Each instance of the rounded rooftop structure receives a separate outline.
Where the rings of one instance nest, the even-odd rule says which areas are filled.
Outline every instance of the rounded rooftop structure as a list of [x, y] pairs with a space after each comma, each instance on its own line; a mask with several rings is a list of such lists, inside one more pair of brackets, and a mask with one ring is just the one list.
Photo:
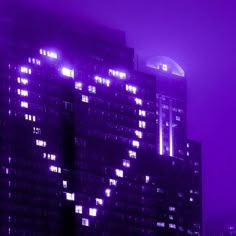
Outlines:
[[175, 61], [168, 57], [162, 56], [156, 56], [151, 58], [147, 61], [146, 66], [155, 69], [175, 75], [182, 77], [185, 77], [185, 73], [184, 71]]

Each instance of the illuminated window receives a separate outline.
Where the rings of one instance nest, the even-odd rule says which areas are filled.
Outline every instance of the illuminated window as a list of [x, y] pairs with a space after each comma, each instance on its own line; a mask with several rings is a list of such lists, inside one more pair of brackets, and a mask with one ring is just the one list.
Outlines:
[[125, 86], [126, 90], [127, 91], [133, 94], [136, 94], [137, 90], [138, 89], [134, 86], [126, 84], [126, 88]]
[[177, 209], [175, 207], [171, 206], [169, 207], [169, 211], [173, 211], [173, 212]]
[[75, 89], [80, 90], [82, 90], [82, 83], [80, 82], [75, 82]]
[[101, 205], [102, 207], [103, 203], [103, 200], [99, 198], [96, 198], [96, 205]]
[[32, 72], [30, 68], [24, 67], [22, 66], [20, 70], [21, 72], [22, 73], [31, 74]]
[[17, 80], [17, 82], [21, 84], [26, 85], [28, 84], [28, 79], [24, 78], [22, 78], [18, 77]]
[[111, 195], [111, 190], [110, 189], [106, 189], [105, 191], [105, 195], [108, 197], [112, 196]]
[[117, 184], [117, 180], [111, 179], [109, 179], [109, 185], [114, 186], [118, 185]]
[[46, 55], [46, 50], [40, 49], [40, 54], [42, 55]]
[[144, 121], [139, 121], [139, 128], [146, 128], [146, 122]]
[[21, 102], [21, 107], [24, 108], [28, 108], [28, 102], [21, 101], [23, 102]]
[[67, 188], [67, 181], [63, 180], [63, 188]]
[[63, 67], [62, 70], [62, 75], [65, 75], [63, 76], [74, 78], [74, 70], [72, 69], [67, 68]]
[[169, 219], [172, 220], [174, 219], [173, 215], [169, 215]]
[[109, 75], [113, 75], [111, 76], [119, 78], [121, 79], [125, 79], [126, 77], [126, 73], [119, 71], [111, 69], [109, 69]]
[[89, 224], [89, 220], [86, 218], [82, 218], [82, 224], [83, 226], [87, 226], [88, 228]]
[[178, 121], [182, 120], [180, 118], [180, 116], [176, 116], [176, 120]]
[[190, 154], [188, 150], [187, 152], [187, 156], [191, 155]]
[[150, 177], [149, 176], [145, 176], [145, 182], [148, 183], [149, 183], [150, 179]]
[[37, 138], [36, 143], [37, 146], [46, 147], [46, 142], [42, 140], [38, 140]]
[[142, 137], [142, 132], [141, 131], [135, 130], [135, 135], [139, 138], [141, 139]]
[[89, 208], [89, 215], [92, 216], [96, 216], [97, 214], [97, 209], [95, 208]]
[[168, 68], [167, 64], [162, 64], [162, 69], [163, 71], [167, 71], [168, 69]]
[[130, 161], [128, 160], [123, 160], [123, 166], [129, 168], [130, 166]]
[[133, 140], [132, 142], [132, 146], [138, 148], [139, 148], [139, 144], [140, 146], [139, 141]]
[[135, 101], [136, 105], [142, 105], [143, 102], [142, 101], [140, 98], [135, 98]]
[[61, 169], [62, 168], [51, 165], [49, 168], [51, 172], [57, 173], [61, 173]]
[[53, 154], [47, 154], [47, 158], [50, 160], [54, 160], [52, 161], [56, 160], [56, 156]]
[[89, 102], [89, 100], [88, 96], [84, 95], [82, 95], [82, 102], [87, 103]]
[[129, 157], [133, 159], [136, 159], [136, 152], [131, 150], [129, 150]]
[[117, 169], [115, 171], [117, 177], [119, 177], [123, 178], [123, 170]]
[[176, 229], [176, 225], [172, 223], [170, 223], [169, 226], [169, 228]]
[[75, 199], [74, 193], [70, 193], [66, 192], [66, 199], [70, 201], [74, 201]]
[[108, 87], [110, 86], [110, 80], [108, 79], [103, 78], [99, 76], [95, 76], [95, 82], [98, 83], [102, 84]]
[[157, 193], [163, 193], [163, 190], [160, 188], [158, 188], [156, 189]]
[[139, 110], [139, 116], [146, 117], [146, 111], [142, 110]]
[[189, 148], [190, 147], [189, 143], [186, 144], [187, 148]]
[[157, 227], [165, 228], [163, 227], [165, 227], [165, 223], [163, 222], [157, 222]]
[[48, 51], [47, 52], [47, 56], [51, 58], [57, 59], [58, 57], [57, 53], [56, 52]]
[[83, 207], [80, 205], [75, 205], [75, 213], [82, 214], [83, 210]]
[[33, 127], [33, 133], [36, 134], [41, 134], [41, 129], [36, 127]]
[[189, 200], [191, 202], [193, 202], [194, 200], [191, 196]]
[[96, 91], [96, 87], [92, 86], [88, 86], [88, 90], [90, 93], [94, 93], [95, 95]]

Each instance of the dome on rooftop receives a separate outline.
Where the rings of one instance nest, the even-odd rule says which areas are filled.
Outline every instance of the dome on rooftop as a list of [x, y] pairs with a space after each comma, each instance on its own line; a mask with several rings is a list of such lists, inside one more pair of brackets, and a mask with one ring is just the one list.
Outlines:
[[146, 66], [152, 68], [163, 71], [168, 73], [168, 72], [174, 75], [180, 76], [183, 77], [185, 76], [185, 72], [184, 71], [175, 61], [168, 57], [162, 56], [156, 56], [151, 58], [147, 61]]

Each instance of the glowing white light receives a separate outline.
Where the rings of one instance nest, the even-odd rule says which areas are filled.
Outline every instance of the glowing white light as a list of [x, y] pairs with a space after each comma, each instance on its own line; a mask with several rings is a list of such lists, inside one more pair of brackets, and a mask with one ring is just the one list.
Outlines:
[[63, 188], [67, 188], [67, 181], [63, 180]]
[[89, 215], [92, 216], [96, 216], [97, 214], [97, 209], [95, 208], [89, 208]]
[[75, 213], [82, 214], [83, 212], [83, 207], [80, 205], [75, 205]]
[[132, 141], [132, 146], [138, 148], [139, 148], [140, 144], [139, 145], [139, 141], [135, 140]]
[[163, 227], [165, 227], [165, 223], [163, 222], [157, 222], [157, 227], [165, 228]]
[[129, 157], [133, 159], [136, 159], [136, 152], [131, 150], [129, 150]]
[[110, 189], [106, 189], [105, 191], [105, 195], [108, 197], [112, 196], [111, 195], [111, 190]]
[[28, 103], [23, 101], [21, 103], [21, 107], [24, 108], [28, 108]]
[[116, 186], [117, 184], [117, 180], [113, 179], [109, 179], [109, 185], [112, 186]]
[[82, 90], [82, 83], [80, 82], [75, 82], [75, 89], [80, 90]]
[[89, 220], [86, 218], [82, 218], [82, 224], [83, 226], [87, 226], [88, 228], [89, 224]]
[[99, 198], [96, 198], [96, 205], [103, 205], [103, 200]]
[[145, 129], [146, 127], [146, 122], [144, 121], [139, 121], [139, 128], [141, 128]]
[[136, 105], [142, 105], [143, 103], [141, 99], [139, 98], [135, 98], [135, 101]]
[[171, 206], [169, 207], [169, 211], [175, 211], [177, 209], [175, 207]]
[[96, 91], [96, 87], [92, 86], [88, 86], [88, 90], [90, 93], [94, 93], [95, 95]]
[[109, 75], [111, 75], [118, 78], [122, 79], [126, 79], [127, 76], [126, 73], [119, 71], [111, 69], [109, 69]]
[[146, 111], [142, 110], [139, 110], [139, 116], [146, 117]]
[[169, 229], [170, 228], [176, 229], [176, 225], [172, 223], [170, 223], [169, 225]]
[[103, 78], [99, 76], [95, 76], [94, 79], [95, 77], [95, 82], [98, 83], [105, 85], [108, 87], [110, 86], [110, 80], [105, 78]]
[[56, 52], [48, 51], [47, 52], [47, 56], [51, 58], [56, 59], [58, 58], [58, 56]]
[[82, 102], [87, 103], [89, 102], [89, 100], [88, 96], [84, 95], [82, 95]]
[[37, 146], [46, 147], [46, 142], [42, 140], [38, 140], [37, 138], [36, 143]]
[[150, 177], [149, 176], [145, 176], [145, 182], [148, 183], [149, 183], [150, 179]]
[[68, 69], [70, 68], [63, 67], [62, 69], [62, 73], [64, 76], [74, 78], [74, 70], [72, 69]]
[[26, 85], [28, 84], [28, 79], [18, 77], [17, 80], [18, 83]]
[[123, 160], [123, 165], [124, 167], [129, 168], [130, 166], [130, 161], [128, 160]]
[[142, 137], [142, 132], [138, 130], [135, 130], [135, 135], [139, 138], [141, 139]]
[[74, 193], [70, 193], [66, 192], [66, 199], [69, 201], [74, 201], [75, 199], [75, 197]]
[[191, 202], [193, 202], [194, 200], [191, 196], [189, 200]]
[[119, 177], [123, 178], [123, 170], [117, 169], [115, 171], [116, 176]]
[[25, 90], [18, 89], [17, 91], [18, 95], [24, 96], [28, 96], [28, 92], [29, 91]]
[[168, 71], [168, 67], [167, 64], [162, 64], [162, 70], [164, 71]]
[[21, 73], [31, 74], [32, 72], [30, 68], [24, 67], [22, 66], [20, 69]]
[[136, 94], [137, 90], [138, 89], [134, 86], [126, 84], [126, 88], [125, 86], [126, 90], [127, 91], [131, 93]]

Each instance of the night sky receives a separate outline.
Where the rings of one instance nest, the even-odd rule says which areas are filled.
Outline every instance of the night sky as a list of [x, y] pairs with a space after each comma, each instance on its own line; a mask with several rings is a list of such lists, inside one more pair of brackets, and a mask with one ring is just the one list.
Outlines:
[[30, 0], [36, 5], [47, 8], [62, 14], [84, 17], [102, 24], [125, 31], [127, 35], [128, 45], [135, 48], [137, 54], [141, 57], [147, 57], [157, 55], [169, 56], [181, 65], [185, 70], [188, 82], [188, 137], [202, 142], [203, 154], [203, 195], [204, 219], [214, 215], [219, 215], [224, 212], [236, 210], [236, 158], [235, 154], [236, 140], [234, 136], [236, 132], [236, 80], [235, 76], [236, 66], [236, 16], [235, 12], [236, 4], [234, 0], [137, 0], [74, 0], [46, 1]]

